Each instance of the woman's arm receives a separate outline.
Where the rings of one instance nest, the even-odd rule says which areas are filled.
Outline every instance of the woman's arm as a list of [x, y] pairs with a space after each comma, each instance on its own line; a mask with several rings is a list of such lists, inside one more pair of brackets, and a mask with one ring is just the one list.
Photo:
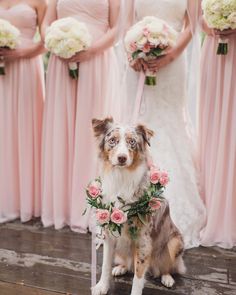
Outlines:
[[207, 24], [202, 14], [200, 17], [200, 24], [202, 31], [208, 35], [209, 36], [215, 36], [215, 34], [214, 29], [210, 28]]
[[114, 44], [118, 31], [118, 19], [120, 8], [120, 0], [109, 0], [109, 29], [105, 35], [101, 38], [92, 44], [92, 46], [86, 50], [78, 53], [68, 60], [70, 62], [82, 62], [90, 59], [95, 55], [101, 53]]
[[41, 26], [41, 34], [43, 41], [45, 38], [46, 30], [48, 26], [50, 26], [51, 23], [57, 19], [57, 9], [56, 11], [57, 4], [57, 0], [49, 0], [49, 2], [47, 10]]
[[184, 50], [188, 44], [192, 37], [191, 28], [189, 18], [187, 13], [186, 11], [185, 18], [185, 23], [184, 30], [181, 32], [177, 41], [177, 45], [174, 47], [168, 50], [166, 54], [155, 59], [149, 60], [146, 62], [149, 69], [149, 70], [153, 71], [157, 71], [161, 68], [164, 67], [176, 59]]
[[47, 8], [47, 5], [46, 0], [36, 0], [35, 3], [35, 9], [37, 13], [37, 21], [39, 32], [41, 38], [39, 42], [35, 44], [33, 44], [31, 48], [28, 49], [28, 52], [26, 51], [25, 55], [30, 58], [37, 56], [45, 52], [44, 43], [41, 33], [42, 31], [42, 25]]
[[222, 31], [218, 30], [214, 30], [214, 34], [219, 36], [226, 37], [231, 35], [235, 35], [236, 33], [236, 29], [227, 29]]
[[[12, 61], [21, 58], [31, 58], [37, 56], [42, 53], [44, 52], [44, 47], [42, 37], [39, 42], [28, 45], [22, 44], [17, 48], [13, 50], [9, 49], [3, 48], [0, 49], [0, 56], [3, 56], [4, 60], [7, 61]], [[42, 23], [45, 13], [47, 5], [45, 0], [35, 0], [30, 2], [30, 4], [36, 11], [37, 15], [37, 19], [39, 30], [40, 33], [41, 31], [41, 27]]]

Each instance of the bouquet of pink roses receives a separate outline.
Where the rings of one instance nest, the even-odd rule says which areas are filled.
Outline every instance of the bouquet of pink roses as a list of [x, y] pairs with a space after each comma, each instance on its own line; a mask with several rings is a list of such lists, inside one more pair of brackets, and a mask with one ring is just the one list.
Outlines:
[[[137, 59], [142, 58], [145, 60], [156, 58], [164, 54], [166, 50], [174, 46], [175, 46], [177, 38], [177, 32], [172, 28], [164, 21], [158, 18], [151, 16], [147, 16], [130, 28], [125, 37], [125, 44], [126, 50], [128, 54], [128, 58], [130, 62], [134, 61]], [[146, 76], [145, 85], [156, 85], [156, 73], [154, 72], [146, 71]]]

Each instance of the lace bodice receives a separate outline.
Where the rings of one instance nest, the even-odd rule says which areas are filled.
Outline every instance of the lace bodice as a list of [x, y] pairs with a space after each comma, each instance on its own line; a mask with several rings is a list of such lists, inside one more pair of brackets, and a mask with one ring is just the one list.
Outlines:
[[160, 18], [166, 21], [177, 31], [181, 31], [183, 23], [184, 15], [187, 9], [187, 0], [136, 0], [136, 14], [137, 20], [139, 20], [146, 16], [155, 16]]

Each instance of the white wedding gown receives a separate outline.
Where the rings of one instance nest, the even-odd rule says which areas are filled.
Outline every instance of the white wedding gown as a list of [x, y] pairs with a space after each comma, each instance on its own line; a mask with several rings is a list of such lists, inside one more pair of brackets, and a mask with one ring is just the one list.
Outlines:
[[[184, 236], [185, 246], [187, 248], [195, 247], [199, 245], [199, 233], [205, 222], [205, 209], [198, 190], [196, 173], [193, 158], [193, 144], [188, 136], [186, 114], [187, 103], [186, 96], [186, 57], [184, 52], [180, 57], [157, 73], [157, 86], [144, 86], [144, 91], [138, 121], [145, 124], [156, 133], [151, 142], [151, 153], [155, 164], [161, 168], [169, 172], [170, 182], [164, 196], [169, 200], [171, 217]], [[136, 0], [136, 15], [137, 21], [142, 19], [145, 16], [156, 16], [168, 22], [176, 31], [180, 32], [182, 28], [184, 18], [187, 8], [187, 0]], [[128, 98], [128, 110], [127, 114], [130, 116], [134, 108], [135, 98], [135, 92], [137, 87], [138, 75], [130, 68], [127, 78]]]

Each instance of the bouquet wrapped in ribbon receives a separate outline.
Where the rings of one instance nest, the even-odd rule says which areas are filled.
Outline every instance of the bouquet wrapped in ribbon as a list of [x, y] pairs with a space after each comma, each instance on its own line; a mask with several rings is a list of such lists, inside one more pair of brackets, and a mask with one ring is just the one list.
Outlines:
[[[128, 58], [131, 63], [137, 59], [142, 58], [145, 60], [156, 58], [164, 54], [166, 50], [171, 48], [175, 46], [177, 38], [177, 32], [172, 28], [164, 21], [156, 17], [151, 16], [147, 16], [130, 28], [125, 37], [125, 44], [126, 50], [128, 54]], [[154, 72], [146, 71], [145, 85], [156, 85], [156, 73]]]
[[[209, 27], [215, 29], [222, 31], [229, 29], [236, 29], [236, 0], [203, 0], [202, 3], [203, 15]], [[228, 50], [228, 42], [227, 38], [220, 38], [219, 41], [219, 45], [217, 50], [217, 54], [223, 54], [223, 55], [227, 54]]]
[[[20, 31], [14, 26], [9, 22], [5, 20], [1, 19], [0, 20], [0, 47], [3, 48], [15, 49], [19, 43]], [[0, 75], [5, 75], [5, 67], [4, 60], [5, 59], [1, 58], [0, 63]]]
[[[45, 40], [45, 45], [47, 49], [57, 56], [63, 58], [68, 59], [81, 51], [86, 50], [91, 44], [92, 38], [85, 24], [71, 17], [66, 17], [68, 18], [63, 18], [55, 21], [47, 28]], [[77, 63], [69, 63], [69, 75], [74, 79], [78, 79], [78, 67]]]

